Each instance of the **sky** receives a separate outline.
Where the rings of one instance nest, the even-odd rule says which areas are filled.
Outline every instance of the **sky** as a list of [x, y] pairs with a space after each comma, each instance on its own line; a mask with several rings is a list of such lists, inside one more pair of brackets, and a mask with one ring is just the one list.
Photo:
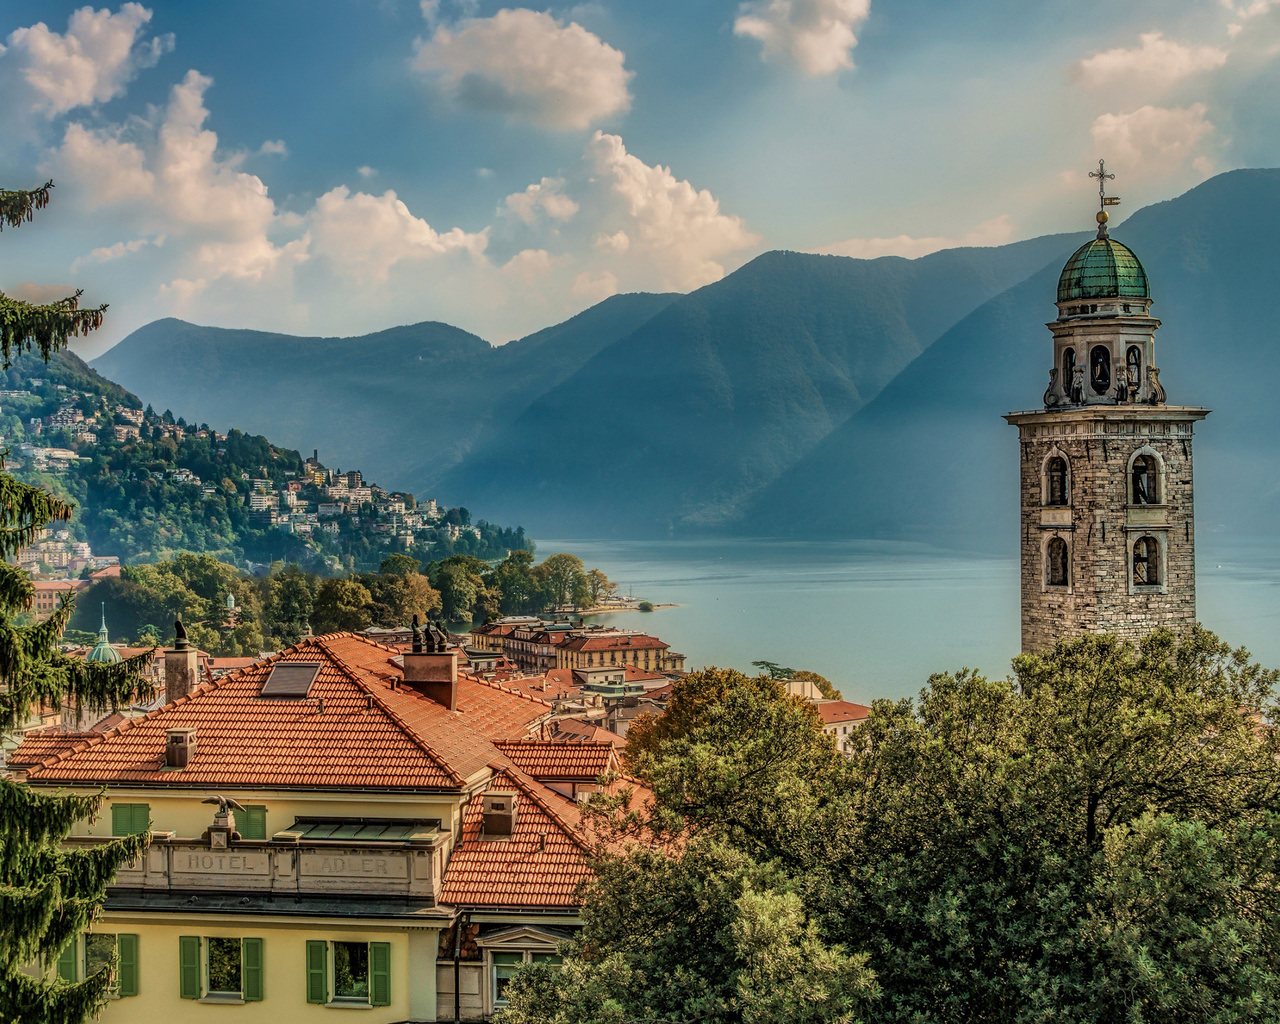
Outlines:
[[1086, 175], [1105, 157], [1123, 215], [1234, 167], [1280, 166], [1280, 0], [628, 0], [600, 0], [567, 7], [506, 7], [483, 0], [298, 0], [130, 3], [104, 8], [9, 0], [0, 9], [0, 187], [29, 187], [54, 179], [54, 203], [33, 224], [0, 234], [0, 290], [39, 302], [82, 287], [85, 302], [110, 304], [105, 328], [74, 348], [88, 359], [157, 317], [319, 336], [355, 335], [422, 320], [442, 320], [498, 344], [561, 321], [616, 292], [697, 289], [770, 249], [914, 257], [951, 245], [989, 245], [1091, 226], [1097, 187]]

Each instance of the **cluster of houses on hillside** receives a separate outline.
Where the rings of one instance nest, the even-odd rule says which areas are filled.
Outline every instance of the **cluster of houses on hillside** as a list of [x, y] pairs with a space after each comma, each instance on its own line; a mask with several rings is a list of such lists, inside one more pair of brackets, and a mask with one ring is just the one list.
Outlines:
[[302, 475], [277, 488], [269, 479], [250, 480], [251, 490], [246, 499], [253, 522], [260, 527], [275, 527], [285, 532], [307, 535], [320, 531], [337, 534], [343, 519], [358, 527], [364, 518], [370, 520], [372, 532], [387, 535], [408, 547], [414, 543], [416, 534], [424, 529], [445, 530], [450, 540], [455, 542], [464, 532], [480, 538], [480, 530], [468, 523], [443, 523], [448, 511], [432, 499], [416, 502], [411, 495], [387, 491], [365, 480], [361, 471], [326, 468], [319, 463], [317, 450], [305, 461]]

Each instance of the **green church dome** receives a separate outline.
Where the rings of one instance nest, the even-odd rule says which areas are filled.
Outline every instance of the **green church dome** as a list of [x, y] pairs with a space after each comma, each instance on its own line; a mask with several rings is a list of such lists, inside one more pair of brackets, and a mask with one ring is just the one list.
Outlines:
[[109, 643], [108, 633], [105, 618], [105, 605], [104, 603], [102, 623], [99, 633], [98, 642], [85, 658], [86, 662], [101, 664], [115, 664], [123, 660], [118, 650]]
[[1147, 275], [1137, 256], [1126, 246], [1108, 237], [1100, 237], [1089, 241], [1074, 253], [1063, 268], [1058, 284], [1057, 301], [1062, 302], [1085, 299], [1112, 298], [1129, 298], [1150, 299], [1150, 293]]

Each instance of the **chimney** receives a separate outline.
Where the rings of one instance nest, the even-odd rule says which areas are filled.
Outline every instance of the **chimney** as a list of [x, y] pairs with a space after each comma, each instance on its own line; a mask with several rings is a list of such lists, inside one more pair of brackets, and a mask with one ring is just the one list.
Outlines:
[[446, 650], [447, 636], [441, 629], [436, 639], [432, 637], [430, 624], [425, 628], [426, 644], [418, 630], [415, 616], [414, 638], [412, 650], [402, 655], [404, 683], [413, 690], [453, 711], [457, 709], [457, 651]]
[[502, 791], [494, 790], [483, 795], [482, 839], [511, 839], [517, 820], [517, 793], [513, 791]]
[[184, 626], [179, 618], [175, 624], [176, 638], [174, 647], [164, 651], [165, 700], [167, 704], [187, 695], [198, 685], [198, 651], [190, 645]]
[[165, 768], [185, 768], [196, 753], [196, 729], [191, 727], [166, 728]]

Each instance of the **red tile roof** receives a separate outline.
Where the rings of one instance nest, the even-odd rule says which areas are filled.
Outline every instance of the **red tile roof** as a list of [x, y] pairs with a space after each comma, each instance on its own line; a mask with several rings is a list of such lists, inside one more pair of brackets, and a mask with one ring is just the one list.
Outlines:
[[443, 903], [467, 907], [577, 907], [579, 884], [591, 877], [587, 845], [575, 831], [580, 819], [576, 806], [516, 770], [499, 768], [493, 775], [489, 790], [517, 790], [516, 822], [511, 839], [481, 839], [483, 801], [478, 794], [470, 801], [464, 818], [461, 842], [452, 851], [444, 877], [441, 899]]
[[645, 635], [620, 635], [594, 637], [578, 636], [572, 638], [562, 645], [565, 649], [575, 651], [624, 650], [631, 649], [668, 649], [669, 645], [656, 638]]
[[[524, 737], [550, 709], [545, 703], [487, 684], [460, 679], [457, 713], [407, 688], [392, 688], [402, 675], [392, 649], [347, 632], [308, 639], [272, 658], [197, 688], [188, 696], [42, 761], [28, 772], [32, 783], [102, 783], [177, 786], [455, 789], [496, 759], [506, 764], [489, 740]], [[276, 662], [319, 662], [321, 667], [306, 699], [262, 699], [258, 694]], [[165, 771], [163, 765], [166, 728], [195, 726], [197, 752], [186, 769]]]
[[548, 725], [551, 738], [558, 740], [607, 742], [618, 748], [626, 745], [625, 739], [606, 729], [584, 720], [568, 718], [555, 720]]
[[19, 746], [8, 755], [6, 762], [9, 768], [23, 768], [38, 764], [43, 760], [69, 749], [94, 736], [94, 732], [51, 730], [36, 730], [25, 733]]
[[871, 707], [846, 701], [818, 701], [815, 705], [825, 725], [830, 725], [865, 719], [870, 715]]
[[555, 741], [516, 740], [512, 741], [497, 741], [494, 745], [506, 755], [524, 773], [539, 781], [569, 781], [592, 782], [609, 770], [615, 763], [614, 745], [608, 742], [594, 741]]

